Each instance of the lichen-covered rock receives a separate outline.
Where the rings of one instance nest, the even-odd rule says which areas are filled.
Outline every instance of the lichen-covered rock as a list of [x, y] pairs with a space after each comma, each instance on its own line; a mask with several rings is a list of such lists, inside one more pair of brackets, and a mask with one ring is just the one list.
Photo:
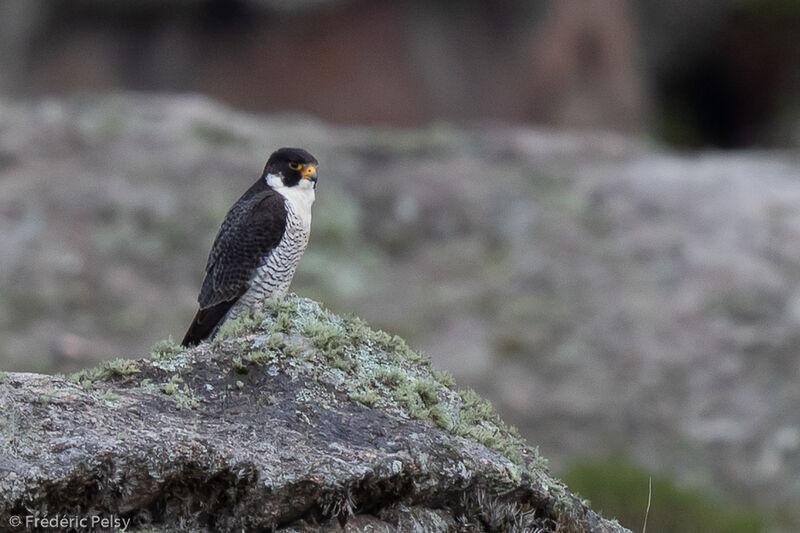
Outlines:
[[187, 351], [168, 341], [157, 344], [148, 360], [117, 360], [67, 378], [24, 373], [7, 373], [0, 388], [0, 516], [111, 515], [130, 520], [131, 527], [160, 531], [278, 530], [283, 531], [626, 531], [621, 526], [598, 517], [547, 472], [545, 461], [496, 415], [490, 405], [471, 391], [457, 391], [451, 378], [430, 368], [427, 358], [411, 350], [402, 339], [372, 329], [359, 319], [336, 317], [313, 301], [292, 296], [254, 316], [227, 323], [213, 341]]

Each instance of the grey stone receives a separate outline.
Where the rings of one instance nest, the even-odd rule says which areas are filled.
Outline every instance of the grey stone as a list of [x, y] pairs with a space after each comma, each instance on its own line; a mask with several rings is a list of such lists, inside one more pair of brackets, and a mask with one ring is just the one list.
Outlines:
[[226, 323], [215, 340], [187, 351], [162, 342], [149, 359], [113, 361], [67, 378], [27, 373], [7, 373], [0, 388], [0, 515], [117, 516], [132, 520], [132, 527], [161, 531], [416, 531], [558, 531], [625, 532], [624, 528], [599, 517], [549, 474], [542, 458], [473, 394], [454, 390], [450, 381], [431, 371], [429, 361], [396, 337], [371, 329], [359, 320], [339, 318], [310, 300], [293, 296], [253, 317]]

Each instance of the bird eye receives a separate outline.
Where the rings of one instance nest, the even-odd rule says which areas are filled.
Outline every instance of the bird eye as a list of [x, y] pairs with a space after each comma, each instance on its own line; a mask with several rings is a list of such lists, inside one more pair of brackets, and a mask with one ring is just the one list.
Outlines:
[[298, 163], [292, 162], [290, 162], [289, 165], [288, 165], [291, 170], [299, 170], [301, 169], [303, 165]]

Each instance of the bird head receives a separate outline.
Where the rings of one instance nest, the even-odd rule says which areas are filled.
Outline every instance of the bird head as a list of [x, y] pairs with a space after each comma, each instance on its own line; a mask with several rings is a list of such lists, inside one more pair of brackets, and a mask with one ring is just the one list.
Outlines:
[[280, 148], [269, 157], [264, 170], [264, 176], [270, 186], [297, 187], [315, 190], [317, 182], [317, 172], [318, 160], [307, 151], [301, 148]]

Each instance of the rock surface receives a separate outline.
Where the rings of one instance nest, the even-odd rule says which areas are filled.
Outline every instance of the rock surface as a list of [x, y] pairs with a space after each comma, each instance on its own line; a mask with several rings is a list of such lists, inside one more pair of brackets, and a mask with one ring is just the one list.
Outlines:
[[472, 391], [455, 391], [451, 377], [430, 369], [429, 362], [398, 338], [369, 328], [361, 320], [338, 318], [310, 300], [291, 297], [254, 317], [227, 324], [214, 341], [187, 351], [168, 342], [157, 343], [149, 359], [113, 361], [66, 378], [26, 373], [7, 373], [0, 388], [0, 516], [115, 516], [131, 521], [132, 528], [153, 531], [342, 531], [548, 531], [625, 532], [625, 528], [596, 516], [549, 474], [543, 460]]

